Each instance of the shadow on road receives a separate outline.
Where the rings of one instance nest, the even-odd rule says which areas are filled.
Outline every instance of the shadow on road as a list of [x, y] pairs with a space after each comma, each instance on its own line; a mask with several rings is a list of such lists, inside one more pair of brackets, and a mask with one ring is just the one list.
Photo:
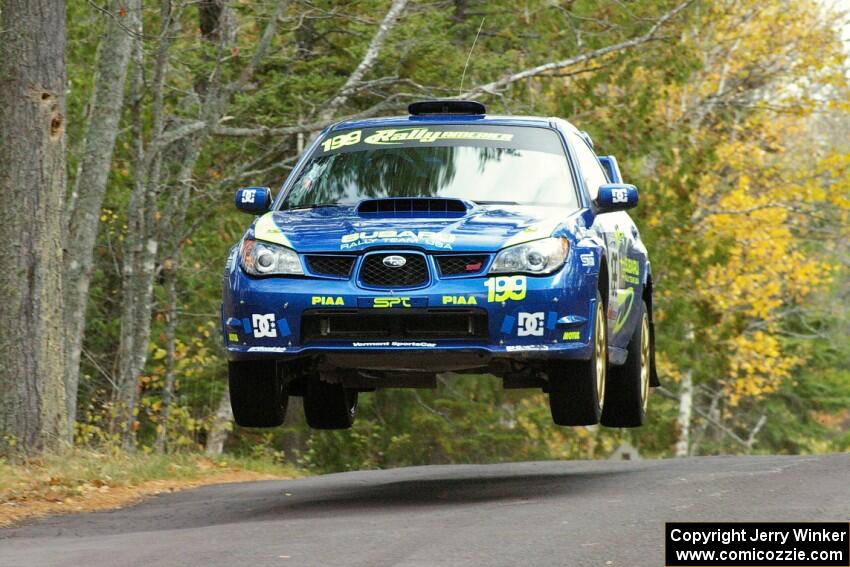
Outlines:
[[258, 513], [265, 519], [270, 515], [293, 513], [329, 512], [344, 513], [350, 510], [359, 513], [365, 509], [380, 509], [405, 507], [416, 508], [436, 506], [459, 506], [477, 503], [531, 500], [557, 495], [562, 497], [571, 493], [586, 495], [593, 492], [595, 487], [610, 486], [618, 477], [629, 474], [628, 470], [619, 471], [581, 472], [566, 472], [558, 474], [513, 474], [478, 476], [473, 475], [460, 478], [440, 478], [412, 479], [335, 487], [328, 491], [311, 490], [306, 494], [269, 503], [268, 509]]
[[628, 486], [620, 478], [643, 469], [634, 462], [627, 467], [603, 467], [604, 463], [551, 463], [535, 463], [532, 471], [522, 464], [422, 467], [328, 475], [289, 481], [271, 481], [211, 486], [159, 496], [132, 508], [66, 517], [53, 517], [30, 525], [0, 531], [0, 539], [22, 537], [72, 532], [74, 536], [101, 535], [193, 528], [235, 523], [302, 519], [363, 514], [397, 513], [400, 508], [430, 510], [436, 507], [449, 507], [491, 503], [520, 504], [552, 497], [592, 497], [597, 490], [609, 493], [618, 486]]

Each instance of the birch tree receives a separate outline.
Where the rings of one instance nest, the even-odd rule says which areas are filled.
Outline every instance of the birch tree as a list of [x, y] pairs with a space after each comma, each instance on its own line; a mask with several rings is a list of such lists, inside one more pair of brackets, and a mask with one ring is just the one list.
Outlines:
[[138, 392], [138, 377], [146, 362], [153, 288], [153, 276], [158, 246], [155, 236], [156, 196], [162, 170], [162, 148], [165, 144], [164, 92], [173, 21], [173, 14], [170, 0], [162, 0], [160, 7], [161, 28], [156, 48], [155, 65], [151, 97], [152, 101], [151, 117], [152, 142], [145, 147], [142, 103], [144, 95], [144, 62], [141, 41], [141, 23], [139, 24], [131, 89], [133, 187], [128, 208], [128, 229], [123, 248], [121, 319], [116, 398], [117, 412], [114, 427], [121, 435], [124, 447], [131, 450], [134, 446], [134, 413]]
[[[116, 423], [122, 434], [124, 447], [131, 448], [134, 442], [134, 412], [138, 396], [138, 379], [147, 361], [155, 272], [161, 237], [161, 227], [168, 226], [170, 230], [179, 229], [183, 222], [195, 166], [214, 125], [218, 123], [233, 95], [241, 90], [250, 79], [272, 44], [280, 17], [286, 5], [285, 0], [279, 0], [265, 27], [254, 55], [233, 81], [226, 84], [221, 75], [226, 48], [233, 39], [233, 33], [225, 28], [231, 17], [229, 7], [223, 2], [205, 3], [206, 9], [201, 10], [201, 28], [206, 39], [218, 41], [217, 57], [212, 75], [194, 80], [196, 91], [187, 95], [201, 104], [200, 121], [183, 125], [175, 116], [172, 129], [166, 127], [168, 117], [165, 105], [165, 76], [169, 63], [170, 33], [176, 18], [169, 0], [162, 0], [160, 17], [162, 24], [155, 66], [152, 99], [153, 140], [145, 147], [142, 139], [141, 114], [137, 109], [134, 115], [136, 138], [135, 181], [129, 209], [129, 228], [124, 250], [121, 327], [118, 367], [118, 400], [119, 414]], [[177, 170], [174, 180], [178, 190], [167, 200], [170, 206], [160, 209], [158, 201], [167, 160], [167, 169]], [[166, 156], [164, 151], [167, 146], [185, 139], [189, 140], [180, 152]], [[143, 86], [141, 76], [134, 80], [135, 97], [138, 102]], [[214, 26], [204, 18], [214, 13], [218, 22]], [[172, 270], [179, 259], [173, 252], [169, 261]], [[136, 67], [141, 68], [141, 57]]]
[[106, 10], [104, 36], [99, 45], [95, 67], [94, 87], [87, 114], [85, 139], [72, 192], [68, 201], [67, 224], [67, 237], [65, 241], [65, 325], [68, 340], [65, 367], [66, 410], [71, 430], [76, 419], [77, 394], [79, 381], [80, 362], [85, 326], [85, 319], [95, 242], [98, 230], [100, 211], [106, 189], [119, 122], [123, 109], [124, 85], [132, 47], [132, 30], [141, 16], [141, 0], [112, 0]]
[[63, 380], [64, 342], [62, 310], [62, 210], [66, 184], [66, 136], [65, 5], [57, 0], [4, 0], [0, 5], [0, 137], [0, 239], [3, 250], [0, 260], [0, 322], [0, 444], [0, 453], [11, 453], [15, 447], [26, 454], [57, 447], [67, 437]]

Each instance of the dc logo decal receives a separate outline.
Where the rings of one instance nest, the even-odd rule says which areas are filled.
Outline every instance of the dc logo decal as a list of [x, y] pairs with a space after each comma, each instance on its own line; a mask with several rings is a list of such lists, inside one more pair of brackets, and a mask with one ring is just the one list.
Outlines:
[[242, 196], [241, 203], [255, 203], [256, 190], [245, 190], [242, 192]]
[[587, 267], [593, 267], [595, 264], [595, 259], [593, 253], [588, 253], [584, 254], [580, 254], [579, 257], [581, 261], [582, 266]]
[[518, 314], [518, 328], [517, 335], [521, 337], [524, 336], [543, 336], [545, 328], [545, 312], [528, 313], [522, 312]]
[[277, 337], [277, 328], [275, 314], [272, 313], [268, 314], [252, 314], [253, 337], [258, 338], [265, 338], [263, 337], [273, 338]]
[[613, 189], [612, 192], [612, 203], [628, 203], [628, 194], [627, 190], [623, 189]]

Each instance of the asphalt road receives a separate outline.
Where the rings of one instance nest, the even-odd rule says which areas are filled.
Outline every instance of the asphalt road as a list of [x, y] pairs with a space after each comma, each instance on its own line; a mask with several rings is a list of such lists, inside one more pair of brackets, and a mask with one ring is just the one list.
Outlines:
[[0, 530], [0, 565], [5, 566], [212, 566], [467, 566], [662, 566], [664, 521], [755, 520], [850, 520], [850, 454], [808, 457], [723, 457], [654, 461], [610, 462], [540, 462], [494, 465], [436, 466], [339, 474], [289, 481], [272, 481], [212, 486], [160, 496], [134, 507], [107, 512], [50, 518], [30, 525]]

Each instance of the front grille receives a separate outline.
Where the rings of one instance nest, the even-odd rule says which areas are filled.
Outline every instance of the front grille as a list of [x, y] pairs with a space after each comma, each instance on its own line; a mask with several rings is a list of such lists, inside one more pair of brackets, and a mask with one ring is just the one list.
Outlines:
[[353, 341], [370, 340], [483, 340], [488, 337], [488, 323], [486, 311], [474, 309], [408, 309], [378, 312], [374, 310], [325, 310], [305, 311], [302, 316], [301, 327], [302, 344], [339, 340]]
[[441, 275], [444, 276], [469, 275], [480, 273], [484, 268], [487, 260], [487, 255], [450, 255], [446, 256], [435, 256]]
[[[388, 252], [386, 253], [372, 254], [365, 257], [360, 270], [360, 281], [366, 285], [376, 287], [413, 287], [428, 283], [429, 275], [425, 257], [421, 254]], [[391, 267], [382, 263], [387, 256], [402, 256], [405, 260], [405, 264], [400, 267]]]
[[331, 276], [345, 278], [349, 277], [355, 261], [355, 257], [349, 256], [315, 255], [307, 255], [306, 258], [309, 270], [314, 274], [318, 275]]

